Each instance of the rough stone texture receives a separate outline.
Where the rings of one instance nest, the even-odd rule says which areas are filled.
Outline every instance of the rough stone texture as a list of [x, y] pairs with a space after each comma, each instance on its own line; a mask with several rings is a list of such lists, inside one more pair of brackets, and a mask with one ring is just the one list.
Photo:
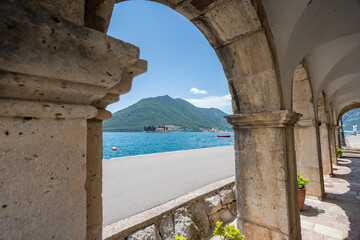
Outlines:
[[292, 106], [294, 111], [303, 115], [297, 124], [294, 130], [297, 167], [297, 172], [302, 176], [309, 179], [311, 184], [307, 185], [307, 194], [321, 199], [325, 196], [322, 168], [321, 155], [320, 139], [318, 123], [313, 101], [313, 97], [309, 79], [306, 71], [303, 65], [301, 64], [295, 70], [293, 81], [293, 95]]
[[200, 230], [191, 219], [191, 216], [187, 208], [179, 208], [174, 214], [174, 221], [175, 235], [180, 236], [187, 237], [188, 239], [192, 239], [197, 240], [195, 239], [200, 239]]
[[85, 9], [84, 26], [97, 30], [101, 32], [106, 33], [107, 30], [109, 25], [112, 14], [115, 1], [113, 0], [85, 0]]
[[323, 174], [326, 175], [332, 175], [333, 173], [332, 163], [331, 158], [330, 139], [329, 132], [329, 122], [330, 122], [326, 105], [325, 95], [322, 92], [319, 96], [318, 105], [318, 118], [321, 123], [320, 128], [319, 126], [320, 132], [320, 136], [321, 152], [322, 160]]
[[[277, 83], [277, 77], [272, 60], [272, 56], [264, 31], [259, 31], [248, 36], [241, 38], [230, 44], [216, 50], [220, 60], [223, 64], [225, 73], [229, 82], [230, 92], [234, 98], [233, 99], [233, 113], [247, 113], [265, 111], [277, 110], [281, 108], [279, 90]], [[241, 96], [241, 98], [235, 97], [236, 96]]]
[[[3, 208], [0, 214], [0, 239], [102, 239], [101, 167], [102, 155], [101, 120], [112, 115], [104, 110], [107, 104], [114, 100], [101, 101], [115, 85], [126, 86], [141, 70], [135, 71], [127, 77], [121, 78], [139, 62], [139, 52], [138, 48], [95, 31], [81, 26], [83, 19], [84, 1], [47, 1], [26, 0], [22, 1], [2, 0], [0, 4], [0, 64], [0, 130], [8, 140], [0, 144], [1, 186], [1, 200]], [[121, 89], [117, 88], [114, 94], [121, 95]], [[134, 69], [145, 69], [139, 65]]]
[[202, 236], [206, 236], [210, 231], [210, 226], [208, 217], [204, 203], [203, 204], [202, 200], [191, 205], [190, 210], [193, 222], [194, 222], [201, 232]]
[[337, 165], [337, 155], [336, 148], [335, 131], [335, 126], [331, 124], [329, 127], [329, 140], [331, 156], [331, 161], [333, 165]]
[[314, 196], [320, 199], [324, 197], [324, 187], [322, 167], [321, 156], [321, 149], [317, 146], [319, 146], [319, 131], [317, 126], [310, 126], [306, 127], [296, 127], [294, 131], [295, 133], [295, 142], [297, 162], [297, 171], [301, 176], [310, 180], [310, 184], [307, 185], [307, 195]]
[[233, 203], [228, 204], [228, 208], [232, 215], [236, 216], [237, 215], [236, 202], [231, 202]]
[[220, 212], [220, 214], [222, 222], [226, 222], [230, 221], [233, 217], [233, 216], [229, 210], [227, 209], [221, 209]]
[[158, 233], [158, 231], [154, 225], [150, 225], [152, 226], [147, 227], [144, 229], [139, 230], [132, 234], [128, 237], [127, 236], [127, 240], [161, 240], [161, 238]]
[[103, 121], [99, 120], [92, 119], [87, 121], [87, 155], [86, 170], [87, 170], [85, 187], [87, 195], [86, 203], [87, 209], [86, 220], [87, 218], [87, 239], [98, 240], [102, 240], [102, 223], [103, 219], [102, 214], [102, 195], [101, 197], [102, 189], [102, 151], [103, 153], [102, 144], [102, 122]]
[[255, 114], [240, 114], [227, 117], [228, 121], [234, 126], [235, 139], [236, 163], [237, 210], [238, 214], [237, 225], [241, 233], [246, 235], [250, 239], [300, 239], [300, 224], [297, 195], [296, 167], [293, 128], [289, 127], [295, 123], [301, 116], [284, 110], [278, 112]]
[[321, 152], [322, 158], [323, 174], [326, 175], [331, 175], [333, 174], [332, 167], [331, 156], [330, 152], [329, 135], [329, 129], [327, 124], [325, 123], [321, 123], [323, 124], [319, 127], [320, 131]]
[[237, 37], [245, 34], [259, 30], [261, 28], [261, 24], [258, 18], [255, 10], [250, 1], [243, 1], [231, 0], [226, 2], [226, 4], [221, 4], [205, 13], [205, 16], [213, 27], [217, 33], [223, 43], [227, 43]]
[[0, 146], [0, 164], [1, 168], [0, 181], [0, 189], [1, 195], [0, 200], [2, 208], [0, 212], [0, 239], [85, 239], [86, 227], [86, 193], [84, 187], [86, 175], [86, 119], [34, 119], [28, 120], [18, 117], [0, 117], [0, 132], [2, 140]]
[[[83, 104], [87, 107], [94, 106], [98, 109], [88, 116], [69, 114], [63, 119], [56, 119], [56, 107], [50, 115], [41, 115], [49, 118], [31, 120], [42, 125], [42, 136], [17, 143], [22, 149], [13, 147], [3, 152], [14, 153], [13, 160], [26, 159], [21, 154], [41, 148], [39, 152], [46, 154], [47, 161], [41, 163], [39, 171], [33, 168], [29, 168], [19, 187], [27, 186], [26, 191], [35, 191], [36, 195], [21, 193], [15, 196], [10, 190], [6, 192], [10, 202], [16, 202], [17, 197], [23, 201], [34, 198], [29, 209], [24, 205], [16, 209], [6, 205], [5, 209], [13, 209], [11, 216], [18, 216], [8, 219], [6, 230], [0, 232], [7, 238], [13, 239], [12, 235], [25, 233], [30, 228], [35, 229], [28, 238], [48, 239], [52, 237], [47, 235], [53, 228], [58, 234], [54, 238], [65, 239], [85, 239], [85, 165], [86, 147], [86, 120], [97, 113], [97, 119], [102, 120], [110, 115], [104, 111], [107, 102], [117, 98], [108, 90], [116, 85], [129, 87], [128, 69], [138, 62], [139, 52], [136, 47], [109, 37], [95, 30], [82, 27], [83, 19], [94, 29], [104, 31], [108, 25], [111, 2], [90, 1], [95, 7], [84, 13], [85, 1], [51, 1], [23, 0], [27, 3], [49, 13], [44, 13], [25, 6], [16, 1], [3, 0], [0, 4], [1, 37], [0, 48], [0, 67], [2, 71], [12, 72], [56, 82], [71, 82], [81, 85], [64, 91], [64, 95], [55, 90], [60, 97], [55, 103], [65, 103], [60, 99], [69, 99], [75, 105]], [[298, 218], [294, 191], [295, 181], [291, 180], [296, 176], [293, 149], [293, 131], [281, 125], [274, 128], [259, 129], [250, 124], [246, 130], [236, 129], [237, 169], [237, 195], [241, 201], [238, 205], [238, 211], [244, 220], [239, 219], [239, 225], [250, 238], [252, 232], [257, 233], [252, 238], [272, 239], [298, 239], [300, 235], [297, 223]], [[261, 29], [259, 20], [251, 1], [192, 0], [182, 1], [172, 0], [170, 5], [190, 19], [194, 19], [200, 15], [210, 20], [202, 22], [207, 30], [203, 31], [207, 38], [220, 40], [227, 45], [216, 45], [216, 51], [223, 64], [233, 98], [233, 109], [235, 113], [253, 113], [277, 111], [284, 108], [280, 90], [280, 84], [273, 59], [277, 56], [271, 51], [265, 31]], [[52, 160], [57, 160], [57, 164], [82, 164], [83, 168], [76, 165], [76, 174], [53, 188], [60, 190], [56, 198], [40, 204], [47, 197], [46, 193], [37, 193], [45, 187], [39, 183], [29, 186], [34, 174], [46, 173]], [[190, 231], [189, 238], [196, 239], [198, 230], [194, 225], [189, 214], [176, 212], [175, 229], [185, 233]], [[34, 92], [23, 95], [17, 94], [9, 99], [17, 99], [45, 102], [43, 113], [47, 113], [47, 104], [40, 93], [51, 99], [52, 92]], [[87, 184], [88, 195], [99, 199], [96, 178], [93, 173], [87, 176], [89, 180], [95, 179], [94, 187]], [[11, 123], [32, 117], [30, 107], [26, 107], [26, 111], [13, 113], [17, 118], [11, 118]], [[46, 128], [62, 130], [53, 137], [58, 139], [56, 147], [60, 146], [61, 152], [49, 152], [55, 147]], [[81, 86], [95, 86], [95, 93], [77, 97]], [[16, 174], [17, 166], [15, 161], [3, 165], [8, 174]], [[74, 134], [71, 127], [60, 129], [61, 124], [68, 121], [77, 122], [73, 126], [77, 127]], [[12, 190], [17, 188], [14, 176], [7, 176], [6, 180], [16, 185], [1, 184]], [[142, 233], [151, 235], [155, 230], [151, 227]], [[269, 185], [277, 187], [274, 194], [265, 186]], [[12, 87], [19, 93], [22, 85]], [[67, 173], [59, 172], [59, 176], [67, 178]], [[21, 125], [11, 127], [10, 134]], [[90, 206], [98, 206], [99, 202], [92, 202]], [[89, 211], [89, 219], [95, 216]], [[90, 169], [97, 167], [89, 163]], [[295, 229], [290, 233], [284, 229]], [[28, 87], [36, 90], [37, 85]], [[77, 136], [76, 131], [84, 131]], [[60, 189], [69, 185], [70, 189]], [[211, 215], [221, 215], [219, 211]], [[91, 17], [97, 18], [91, 23]], [[61, 208], [62, 204], [66, 204], [66, 208]], [[40, 90], [47, 89], [44, 85]], [[260, 226], [267, 226], [263, 230]], [[84, 125], [79, 127], [79, 122]]]
[[[192, 220], [197, 228], [200, 230], [200, 237], [208, 235], [208, 233], [204, 234], [206, 227], [209, 223], [208, 217], [205, 206], [203, 202], [204, 198], [211, 196], [222, 189], [230, 189], [234, 184], [234, 176], [226, 179], [213, 183], [195, 191], [145, 211], [125, 219], [119, 221], [115, 223], [104, 227], [103, 235], [103, 239], [111, 240], [120, 237], [125, 237], [138, 230], [152, 224], [159, 226], [164, 219], [171, 215], [173, 219], [175, 218], [174, 214], [182, 211], [186, 211], [186, 216]], [[226, 209], [226, 205], [221, 207]]]
[[222, 205], [221, 204], [221, 200], [219, 195], [217, 194], [214, 195], [206, 198], [205, 197], [204, 201], [206, 209], [208, 215], [210, 215], [216, 212], [221, 209]]
[[231, 203], [231, 202], [236, 200], [235, 197], [234, 193], [233, 193], [232, 189], [222, 189], [219, 193], [222, 204], [223, 205], [227, 205], [225, 204]]
[[214, 213], [210, 215], [209, 214], [210, 229], [214, 229], [216, 225], [216, 224], [217, 221], [221, 221], [221, 215], [220, 211]]
[[58, 1], [50, 0], [19, 0], [31, 6], [50, 13], [54, 16], [58, 16], [57, 17], [66, 19], [80, 25], [84, 24], [84, 17], [85, 0]]
[[170, 240], [175, 237], [174, 230], [174, 222], [171, 215], [167, 215], [164, 219], [161, 220], [160, 225], [160, 235], [161, 235], [163, 240]]

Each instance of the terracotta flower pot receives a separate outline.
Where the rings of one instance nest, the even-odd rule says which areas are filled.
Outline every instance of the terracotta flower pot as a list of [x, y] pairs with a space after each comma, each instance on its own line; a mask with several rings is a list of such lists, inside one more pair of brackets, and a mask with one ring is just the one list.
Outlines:
[[306, 188], [301, 188], [303, 189], [298, 189], [298, 194], [299, 206], [301, 212], [302, 210], [304, 205], [306, 193]]

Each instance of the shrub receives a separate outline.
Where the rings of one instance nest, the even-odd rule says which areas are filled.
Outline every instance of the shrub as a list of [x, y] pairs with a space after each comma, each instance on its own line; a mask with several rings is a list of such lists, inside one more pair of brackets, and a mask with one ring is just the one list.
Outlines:
[[336, 151], [338, 155], [339, 155], [343, 154], [343, 150], [339, 148], [336, 148]]
[[187, 238], [179, 236], [174, 236], [176, 237], [171, 240], [187, 240]]
[[219, 236], [224, 240], [244, 240], [245, 238], [245, 236], [244, 235], [240, 235], [240, 233], [238, 229], [236, 229], [236, 227], [232, 225], [231, 226], [227, 225], [224, 227], [222, 227], [223, 222], [218, 221], [216, 224], [216, 226], [213, 232], [214, 236]]
[[306, 187], [305, 186], [309, 183], [309, 180], [301, 177], [298, 173], [297, 175], [298, 189], [302, 189]]

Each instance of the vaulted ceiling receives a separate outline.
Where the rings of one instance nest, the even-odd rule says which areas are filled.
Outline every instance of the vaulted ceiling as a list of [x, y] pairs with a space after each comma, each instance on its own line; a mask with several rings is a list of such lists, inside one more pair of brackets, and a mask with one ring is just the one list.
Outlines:
[[283, 91], [286, 107], [290, 109], [291, 103], [291, 96], [292, 78], [295, 70], [300, 61], [305, 58], [308, 67], [315, 103], [320, 93], [324, 92], [336, 116], [346, 107], [356, 103], [360, 103], [360, 0], [355, 0], [262, 0], [266, 12], [273, 37], [278, 58]]

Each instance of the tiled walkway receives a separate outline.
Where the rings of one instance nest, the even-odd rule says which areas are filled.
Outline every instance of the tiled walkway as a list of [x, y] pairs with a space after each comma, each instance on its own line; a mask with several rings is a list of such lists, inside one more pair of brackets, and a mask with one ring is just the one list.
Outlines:
[[[325, 178], [325, 183], [326, 199], [322, 201], [311, 199], [306, 199], [304, 208], [300, 215], [301, 219], [302, 237], [303, 240], [336, 240], [340, 239], [353, 240], [360, 240], [360, 155], [348, 154], [338, 160], [338, 166], [334, 166], [334, 171], [335, 177], [331, 178]], [[212, 237], [207, 238], [213, 240], [217, 240], [220, 238]], [[232, 220], [230, 224], [235, 224], [237, 220]]]
[[324, 201], [320, 201], [311, 199], [306, 199], [304, 209], [301, 214], [302, 240], [328, 240], [335, 239], [360, 240], [360, 158], [347, 157], [345, 156], [338, 160], [338, 166], [334, 166], [334, 171], [335, 177], [331, 178], [325, 178], [325, 184], [326, 198]]

